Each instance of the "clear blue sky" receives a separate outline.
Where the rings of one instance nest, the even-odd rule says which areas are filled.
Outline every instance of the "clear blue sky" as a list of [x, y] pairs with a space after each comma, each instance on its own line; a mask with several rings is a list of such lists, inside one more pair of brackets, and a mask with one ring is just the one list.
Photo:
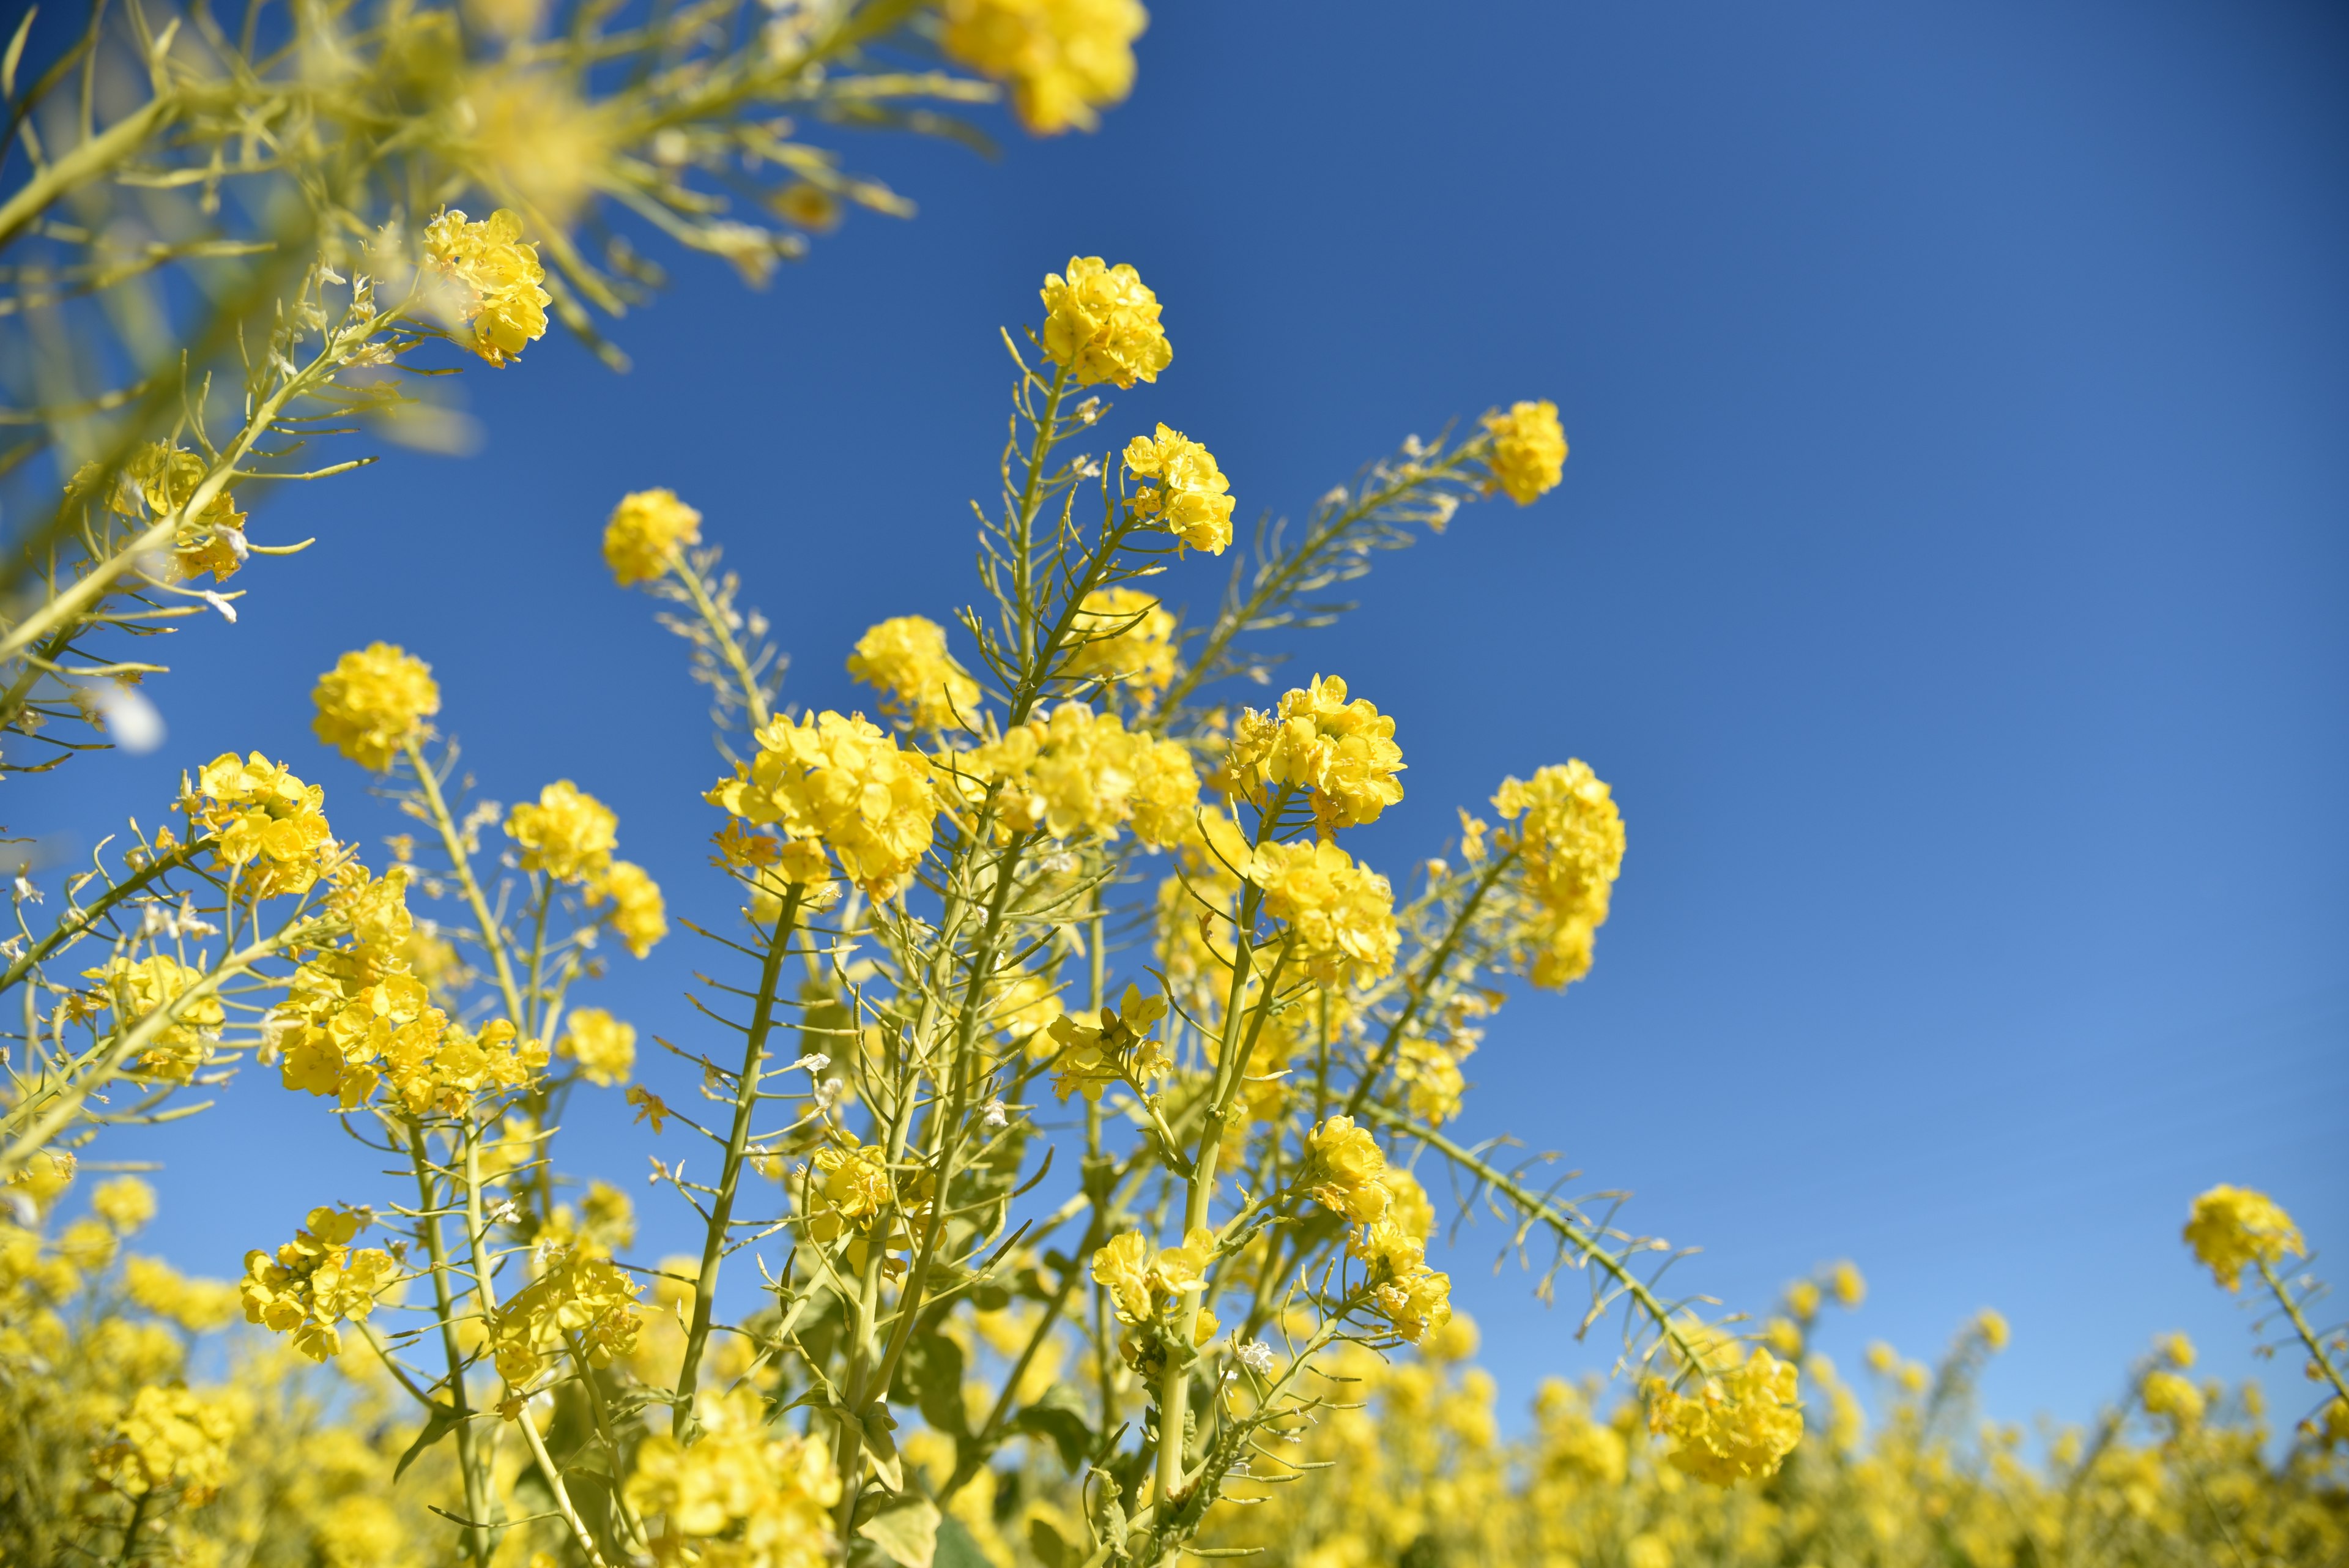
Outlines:
[[[860, 218], [761, 296], [687, 259], [668, 296], [618, 327], [636, 369], [616, 378], [555, 341], [464, 385], [489, 440], [470, 460], [414, 457], [270, 503], [258, 538], [321, 537], [308, 556], [256, 567], [243, 622], [176, 639], [166, 751], [8, 787], [17, 831], [157, 813], [178, 767], [232, 746], [266, 749], [327, 784], [337, 826], [372, 836], [357, 772], [309, 740], [307, 687], [343, 647], [382, 636], [431, 659], [485, 791], [508, 802], [562, 774], [603, 796], [684, 914], [723, 908], [700, 851], [714, 757], [676, 644], [602, 574], [595, 530], [621, 491], [667, 483], [701, 507], [796, 658], [788, 698], [847, 707], [846, 644], [885, 614], [947, 614], [970, 594], [968, 497], [989, 494], [1007, 382], [995, 326], [1034, 319], [1038, 279], [1075, 251], [1135, 263], [1166, 304], [1174, 368], [1120, 403], [1115, 431], [1162, 417], [1215, 447], [1242, 506], [1291, 512], [1401, 437], [1521, 396], [1556, 399], [1575, 448], [1563, 488], [1533, 511], [1484, 505], [1370, 580], [1360, 614], [1299, 649], [1400, 717], [1411, 795], [1369, 847], [1398, 870], [1507, 772], [1580, 755], [1617, 786], [1631, 849], [1594, 975], [1565, 997], [1513, 1003], [1473, 1064], [1472, 1133], [1512, 1129], [1635, 1199], [1638, 1226], [1706, 1249], [1683, 1277], [1741, 1306], [1822, 1259], [1857, 1258], [1875, 1287], [1865, 1314], [1826, 1342], [1850, 1366], [1868, 1335], [1930, 1353], [1977, 1306], [2005, 1309], [2015, 1342], [1987, 1384], [1996, 1414], [2085, 1416], [2154, 1331], [2188, 1328], [2226, 1374], [2248, 1371], [2247, 1323], [2190, 1265], [2176, 1236], [2191, 1195], [2220, 1179], [2270, 1188], [2320, 1243], [2349, 1237], [2349, 835], [2341, 808], [2349, 659], [2349, 15], [2333, 6], [2131, 4], [2057, 6], [1165, 5], [1142, 45], [1140, 89], [1097, 138], [1010, 143], [1007, 160], [879, 140], [856, 154], [922, 202], [913, 224]], [[227, 1272], [313, 1202], [379, 1187], [316, 1108], [255, 1074], [218, 1111], [141, 1146], [169, 1155], [161, 1241], [185, 1266]], [[1489, 1261], [1490, 1223], [1453, 1261], [1505, 1386], [1604, 1362]], [[697, 956], [678, 939], [607, 988], [610, 1003], [653, 1032], [692, 1027], [678, 992]], [[634, 1179], [644, 1149], [607, 1106], [574, 1116], [574, 1160]], [[1204, 609], [1216, 580], [1201, 571], [1173, 589]]]

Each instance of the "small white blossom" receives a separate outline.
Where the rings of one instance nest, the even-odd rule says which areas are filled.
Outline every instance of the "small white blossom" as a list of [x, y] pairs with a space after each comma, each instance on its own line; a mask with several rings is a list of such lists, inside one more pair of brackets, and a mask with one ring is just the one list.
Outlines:
[[203, 590], [200, 597], [231, 624], [237, 622], [238, 615], [235, 607], [226, 597], [213, 590]]
[[26, 875], [21, 872], [14, 879], [14, 896], [18, 902], [38, 903], [43, 901], [43, 895], [30, 881]]
[[183, 904], [176, 918], [178, 935], [197, 937], [218, 933], [219, 928], [205, 920], [193, 909], [191, 897], [183, 900]]
[[1237, 1358], [1242, 1366], [1258, 1376], [1269, 1376], [1274, 1365], [1274, 1355], [1270, 1345], [1259, 1339], [1253, 1339], [1237, 1348]]
[[820, 1053], [809, 1053], [802, 1055], [786, 1065], [784, 1072], [804, 1069], [812, 1075], [820, 1074], [831, 1065], [831, 1058], [826, 1054]]
[[991, 1099], [984, 1108], [982, 1117], [984, 1126], [990, 1129], [1002, 1129], [1009, 1126], [1008, 1107], [999, 1096]]

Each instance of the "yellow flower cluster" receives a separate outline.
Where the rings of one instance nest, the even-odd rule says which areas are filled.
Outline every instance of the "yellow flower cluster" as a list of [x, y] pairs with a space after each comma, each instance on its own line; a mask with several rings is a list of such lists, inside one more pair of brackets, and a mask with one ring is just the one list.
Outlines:
[[[202, 455], [160, 441], [143, 445], [126, 465], [109, 504], [116, 513], [160, 520], [191, 503], [209, 467]], [[182, 518], [175, 532], [173, 566], [176, 577], [190, 581], [209, 571], [217, 582], [224, 582], [241, 567], [248, 550], [244, 540], [245, 514], [235, 506], [229, 486], [222, 484], [202, 507]], [[98, 465], [87, 465], [82, 473], [95, 476]]]
[[2207, 1407], [2203, 1393], [2189, 1379], [2170, 1370], [2155, 1370], [2147, 1374], [2140, 1386], [2140, 1397], [2147, 1413], [2169, 1418], [2179, 1430], [2200, 1423]]
[[1149, 16], [1139, 0], [944, 0], [941, 46], [953, 59], [1009, 85], [1014, 110], [1030, 133], [1049, 136], [1074, 127], [1091, 131], [1099, 124], [1096, 110], [1124, 100], [1136, 73], [1132, 43], [1145, 29]]
[[1265, 913], [1283, 923], [1299, 944], [1307, 971], [1326, 985], [1345, 986], [1385, 975], [1392, 967], [1400, 939], [1393, 915], [1392, 888], [1385, 877], [1357, 863], [1333, 842], [1323, 841], [1309, 844], [1268, 843], [1256, 850], [1247, 867], [1247, 878], [1263, 890]]
[[591, 1366], [607, 1367], [615, 1355], [627, 1355], [634, 1348], [638, 1328], [637, 1283], [596, 1249], [558, 1244], [543, 1251], [538, 1275], [502, 1304], [491, 1329], [488, 1345], [502, 1378], [518, 1388], [557, 1362], [574, 1343]]
[[189, 818], [191, 834], [207, 834], [216, 838], [216, 865], [235, 874], [239, 897], [249, 900], [306, 892], [334, 862], [336, 848], [323, 810], [323, 792], [254, 752], [242, 762], [232, 753], [223, 753], [202, 768], [192, 791], [184, 787], [180, 807]]
[[1140, 488], [1132, 502], [1133, 514], [1175, 535], [1184, 546], [1220, 555], [1232, 542], [1235, 500], [1229, 493], [1228, 482], [1210, 451], [1161, 422], [1153, 437], [1133, 437], [1123, 455], [1129, 474], [1158, 482]]
[[1069, 657], [1062, 672], [1072, 679], [1096, 680], [1120, 687], [1145, 705], [1173, 681], [1176, 664], [1176, 621], [1155, 597], [1137, 589], [1117, 587], [1088, 593], [1075, 618], [1075, 630], [1083, 640]]
[[[1091, 1276], [1108, 1293], [1118, 1320], [1134, 1326], [1153, 1323], [1185, 1296], [1205, 1293], [1208, 1285], [1206, 1271], [1216, 1255], [1215, 1233], [1205, 1228], [1193, 1228], [1179, 1246], [1154, 1250], [1146, 1235], [1137, 1231], [1119, 1234], [1093, 1253]], [[1202, 1309], [1199, 1344], [1214, 1336], [1213, 1315]]]
[[133, 1254], [123, 1259], [124, 1292], [132, 1302], [148, 1311], [176, 1323], [191, 1333], [210, 1332], [234, 1319], [239, 1311], [239, 1296], [236, 1288], [222, 1281], [187, 1278], [161, 1260]]
[[559, 780], [542, 788], [537, 803], [523, 802], [511, 808], [503, 830], [522, 849], [522, 866], [528, 870], [543, 870], [557, 881], [568, 883], [593, 882], [609, 869], [616, 840], [616, 815], [600, 802], [579, 789], [569, 780]]
[[1092, 1012], [1062, 1014], [1050, 1024], [1049, 1033], [1061, 1049], [1055, 1094], [1063, 1102], [1074, 1092], [1096, 1103], [1104, 1089], [1123, 1082], [1143, 1083], [1172, 1072], [1173, 1063], [1163, 1044], [1150, 1034], [1168, 1009], [1164, 996], [1143, 996], [1137, 986], [1129, 984], [1119, 1004]]
[[1559, 483], [1568, 449], [1554, 402], [1546, 400], [1516, 402], [1506, 412], [1488, 412], [1482, 421], [1492, 441], [1487, 462], [1487, 489], [1506, 493], [1520, 505], [1528, 504]]
[[360, 1322], [371, 1313], [378, 1296], [397, 1279], [397, 1266], [389, 1253], [378, 1249], [352, 1250], [349, 1245], [366, 1222], [364, 1214], [321, 1206], [310, 1210], [305, 1226], [274, 1253], [255, 1248], [245, 1255], [245, 1274], [239, 1287], [247, 1322], [292, 1334], [295, 1349], [320, 1363], [336, 1355], [342, 1346], [337, 1322]]
[[1235, 732], [1223, 776], [1233, 792], [1250, 795], [1276, 785], [1309, 789], [1318, 826], [1324, 837], [1341, 828], [1369, 824], [1403, 798], [1403, 788], [1394, 775], [1406, 767], [1393, 737], [1395, 722], [1366, 700], [1349, 700], [1346, 681], [1331, 675], [1284, 694], [1272, 712], [1246, 710]]
[[1197, 771], [1186, 747], [1128, 729], [1115, 712], [1096, 713], [1088, 704], [1071, 701], [1010, 730], [959, 758], [958, 784], [968, 801], [976, 805], [992, 784], [1000, 822], [1008, 832], [1044, 831], [1055, 837], [1112, 836], [1130, 823], [1138, 839], [1155, 847], [1176, 842], [1191, 833], [1199, 788]]
[[314, 686], [314, 733], [347, 758], [371, 771], [387, 771], [407, 744], [429, 733], [426, 721], [440, 711], [440, 691], [428, 664], [394, 645], [378, 641], [360, 650], [347, 651]]
[[636, 958], [642, 959], [667, 932], [665, 900], [659, 887], [639, 865], [616, 858], [600, 877], [591, 881], [587, 888], [589, 903], [599, 905], [608, 899], [615, 906], [609, 919], [613, 929]]
[[142, 1387], [137, 1392], [108, 1443], [90, 1456], [91, 1474], [99, 1486], [134, 1500], [175, 1488], [183, 1505], [200, 1505], [212, 1500], [228, 1478], [228, 1447], [250, 1417], [244, 1401], [233, 1392], [205, 1397], [177, 1386]]
[[[102, 1004], [114, 1010], [118, 1028], [126, 1031], [185, 996], [205, 978], [203, 972], [167, 954], [156, 953], [138, 961], [118, 957], [107, 967], [85, 971], [84, 978], [100, 982]], [[226, 1015], [218, 995], [210, 993], [183, 1002], [175, 1019], [158, 1032], [135, 1064], [139, 1072], [172, 1082], [185, 1083], [210, 1059]]]
[[1651, 1381], [1650, 1430], [1669, 1439], [1671, 1461], [1683, 1471], [1718, 1486], [1773, 1475], [1801, 1439], [1803, 1429], [1796, 1366], [1778, 1361], [1768, 1349], [1756, 1345], [1743, 1362], [1708, 1375], [1692, 1395], [1682, 1396], [1658, 1380]]
[[[827, 1246], [845, 1235], [853, 1237], [845, 1253], [851, 1270], [862, 1272], [875, 1244], [886, 1254], [905, 1249], [914, 1240], [914, 1225], [926, 1214], [927, 1171], [915, 1173], [905, 1192], [900, 1192], [885, 1147], [860, 1143], [853, 1134], [842, 1134], [843, 1142], [816, 1151], [803, 1194], [808, 1236]], [[883, 1271], [893, 1279], [905, 1272], [902, 1260], [887, 1255]]]
[[824, 711], [799, 722], [781, 715], [757, 732], [758, 754], [708, 793], [708, 801], [754, 826], [780, 825], [792, 839], [821, 839], [836, 855], [851, 880], [874, 898], [893, 898], [910, 880], [932, 841], [938, 805], [931, 763], [921, 753], [905, 749], [864, 718]]
[[513, 212], [500, 208], [484, 220], [469, 222], [463, 211], [446, 210], [429, 223], [424, 234], [428, 262], [436, 280], [449, 292], [451, 315], [468, 328], [467, 346], [491, 365], [503, 367], [545, 332], [549, 294], [541, 286], [545, 276], [534, 244], [523, 242], [521, 220]]
[[156, 1198], [153, 1189], [136, 1177], [125, 1176], [99, 1184], [91, 1194], [91, 1210], [120, 1234], [130, 1235], [151, 1220], [156, 1211]]
[[2280, 1263], [2286, 1255], [2305, 1255], [2305, 1244], [2289, 1215], [2268, 1196], [2259, 1191], [2221, 1184], [2195, 1199], [2183, 1238], [2221, 1286], [2230, 1291], [2240, 1290], [2241, 1271], [2248, 1265]]
[[589, 1007], [574, 1010], [569, 1016], [567, 1032], [556, 1042], [556, 1055], [577, 1062], [584, 1078], [600, 1086], [610, 1086], [626, 1081], [632, 1074], [636, 1053], [636, 1032], [634, 1026], [616, 1018], [605, 1009]]
[[1531, 959], [1531, 978], [1537, 986], [1561, 988], [1588, 972], [1596, 928], [1605, 922], [1625, 849], [1624, 826], [1608, 785], [1579, 760], [1542, 767], [1529, 782], [1507, 777], [1492, 799], [1496, 811], [1514, 825], [1495, 831], [1495, 846], [1519, 856], [1523, 886], [1542, 913], [1522, 943]]
[[[1387, 1320], [1397, 1335], [1410, 1344], [1423, 1344], [1452, 1321], [1449, 1276], [1426, 1265], [1425, 1242], [1433, 1229], [1433, 1210], [1419, 1183], [1406, 1173], [1382, 1168], [1376, 1178], [1385, 1198], [1377, 1213], [1349, 1242], [1348, 1251], [1366, 1265], [1371, 1308]], [[1357, 1200], [1357, 1210], [1370, 1207]]]
[[977, 682], [957, 666], [947, 652], [946, 628], [920, 616], [889, 618], [869, 628], [857, 642], [845, 668], [852, 678], [885, 692], [885, 706], [911, 728], [938, 730], [973, 728], [980, 695]]
[[623, 1494], [636, 1515], [658, 1526], [652, 1542], [655, 1558], [664, 1563], [704, 1563], [727, 1568], [823, 1568], [832, 1558], [831, 1511], [838, 1505], [843, 1489], [827, 1447], [769, 1423], [765, 1403], [756, 1388], [744, 1383], [720, 1395], [705, 1396], [696, 1409], [703, 1434], [689, 1449], [669, 1431], [646, 1438]]
[[1314, 1200], [1358, 1225], [1377, 1221], [1386, 1211], [1390, 1191], [1381, 1179], [1387, 1170], [1385, 1157], [1369, 1129], [1359, 1127], [1348, 1116], [1338, 1115], [1315, 1127], [1305, 1141], [1305, 1159], [1296, 1185]]
[[698, 542], [701, 514], [664, 487], [625, 494], [607, 522], [603, 539], [603, 555], [619, 587], [663, 578], [684, 548]]
[[1081, 387], [1108, 382], [1124, 389], [1138, 380], [1152, 381], [1171, 363], [1172, 350], [1160, 323], [1159, 302], [1131, 265], [1110, 266], [1096, 257], [1071, 257], [1064, 274], [1048, 274], [1040, 296], [1047, 314], [1040, 339], [1050, 361], [1064, 368]]

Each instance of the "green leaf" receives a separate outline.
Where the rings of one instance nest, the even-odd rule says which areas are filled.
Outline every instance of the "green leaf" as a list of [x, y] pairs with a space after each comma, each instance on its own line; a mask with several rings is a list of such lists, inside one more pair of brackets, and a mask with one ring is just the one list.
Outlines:
[[1013, 1431], [1047, 1438], [1055, 1446], [1065, 1468], [1074, 1474], [1094, 1445], [1094, 1433], [1078, 1410], [1052, 1397], [1057, 1388], [1041, 1400], [1020, 1410], [1009, 1424]]
[[951, 1515], [942, 1519], [937, 1535], [936, 1551], [931, 1568], [993, 1568], [965, 1525]]
[[423, 1428], [402, 1455], [396, 1465], [394, 1478], [397, 1481], [415, 1459], [454, 1430], [465, 1417], [454, 1407], [438, 1404], [429, 1406], [429, 1414]]
[[937, 1334], [916, 1332], [909, 1340], [902, 1357], [893, 1399], [912, 1399], [932, 1428], [952, 1435], [967, 1435], [967, 1415], [962, 1394], [964, 1362], [961, 1349], [954, 1341]]
[[1052, 1525], [1041, 1517], [1031, 1518], [1029, 1526], [1029, 1540], [1030, 1550], [1044, 1568], [1064, 1568], [1069, 1554], [1067, 1546]]
[[885, 1556], [903, 1568], [932, 1568], [936, 1554], [941, 1517], [938, 1510], [926, 1499], [915, 1497], [902, 1500], [858, 1526], [858, 1533], [875, 1543]]

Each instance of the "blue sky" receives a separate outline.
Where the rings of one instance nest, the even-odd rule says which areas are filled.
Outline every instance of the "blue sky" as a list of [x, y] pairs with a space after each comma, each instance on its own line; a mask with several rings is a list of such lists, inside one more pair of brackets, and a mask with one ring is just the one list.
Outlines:
[[[1485, 504], [1369, 579], [1356, 616], [1298, 645], [1297, 674], [1335, 670], [1400, 720], [1411, 796], [1364, 846], [1398, 869], [1507, 773], [1579, 755], [1616, 785], [1631, 848], [1590, 980], [1505, 1010], [1478, 1057], [1466, 1128], [1560, 1150], [1593, 1188], [1632, 1189], [1636, 1226], [1705, 1250], [1680, 1277], [1744, 1307], [1821, 1260], [1857, 1258], [1875, 1287], [1865, 1314], [1826, 1342], [1850, 1366], [1868, 1336], [1930, 1353], [1976, 1307], [2001, 1306], [2015, 1332], [1985, 1391], [1996, 1415], [2085, 1417], [2155, 1331], [2187, 1328], [2225, 1375], [2250, 1371], [2247, 1321], [2190, 1264], [2176, 1235], [2192, 1194], [2221, 1179], [2271, 1189], [2319, 1243], [2349, 1232], [2349, 830], [2343, 826], [2349, 450], [2349, 16], [2326, 5], [1165, 5], [1142, 44], [1139, 91], [1097, 137], [1009, 142], [1000, 164], [954, 149], [873, 140], [852, 154], [921, 202], [911, 224], [860, 217], [761, 295], [688, 259], [667, 295], [616, 328], [636, 366], [618, 378], [556, 341], [463, 383], [487, 443], [462, 461], [397, 453], [372, 472], [273, 499], [256, 538], [320, 537], [308, 556], [254, 570], [243, 621], [175, 639], [166, 750], [8, 786], [16, 831], [157, 817], [179, 768], [229, 747], [269, 750], [325, 784], [344, 832], [367, 824], [360, 775], [309, 739], [307, 688], [342, 648], [381, 636], [434, 661], [470, 767], [502, 801], [568, 775], [617, 807], [624, 843], [688, 914], [724, 908], [700, 849], [715, 761], [678, 645], [602, 573], [595, 533], [621, 491], [667, 483], [699, 506], [794, 656], [790, 700], [847, 707], [846, 645], [885, 614], [947, 615], [971, 595], [968, 497], [989, 495], [1008, 384], [995, 327], [1034, 319], [1040, 276], [1075, 252], [1133, 262], [1164, 299], [1176, 359], [1158, 385], [1122, 398], [1112, 433], [1164, 418], [1216, 450], [1247, 515], [1291, 513], [1402, 437], [1522, 396], [1556, 399], [1575, 449], [1562, 489], [1533, 510]], [[255, 1074], [212, 1113], [123, 1150], [168, 1158], [160, 1244], [186, 1266], [224, 1272], [315, 1202], [380, 1186], [326, 1118]], [[1606, 1361], [1488, 1261], [1502, 1239], [1488, 1222], [1452, 1260], [1505, 1388]], [[652, 1032], [683, 1033], [689, 948], [677, 940], [606, 986], [608, 1003]], [[645, 1148], [609, 1106], [574, 1115], [574, 1162], [634, 1179]], [[1169, 590], [1204, 611], [1219, 580], [1202, 568]]]

